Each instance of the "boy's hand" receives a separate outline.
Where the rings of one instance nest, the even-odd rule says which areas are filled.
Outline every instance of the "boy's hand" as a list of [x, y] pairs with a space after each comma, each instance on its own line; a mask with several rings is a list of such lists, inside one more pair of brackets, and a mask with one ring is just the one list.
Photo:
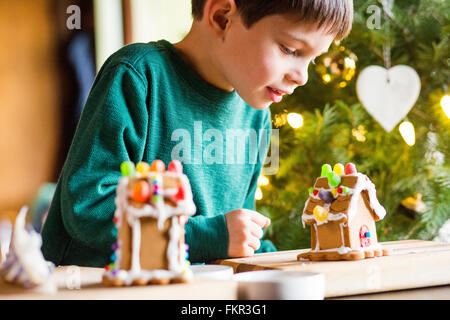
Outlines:
[[225, 215], [229, 237], [228, 256], [231, 257], [237, 257], [250, 256], [254, 254], [254, 251], [258, 250], [260, 246], [260, 239], [263, 235], [263, 228], [270, 226], [270, 219], [255, 211], [244, 209], [238, 209], [227, 213]]

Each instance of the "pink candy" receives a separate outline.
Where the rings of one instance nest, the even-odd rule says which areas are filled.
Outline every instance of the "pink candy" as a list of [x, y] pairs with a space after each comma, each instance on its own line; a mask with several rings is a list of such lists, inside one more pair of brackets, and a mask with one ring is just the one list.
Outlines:
[[351, 174], [357, 173], [357, 171], [355, 165], [352, 163], [347, 163], [345, 167], [344, 171], [346, 175]]

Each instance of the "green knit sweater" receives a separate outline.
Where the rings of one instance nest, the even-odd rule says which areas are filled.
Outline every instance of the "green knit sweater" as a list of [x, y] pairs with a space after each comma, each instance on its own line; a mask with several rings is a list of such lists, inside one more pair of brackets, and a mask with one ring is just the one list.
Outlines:
[[[244, 208], [254, 210], [254, 196], [258, 179], [268, 148], [271, 124], [270, 110], [257, 110], [247, 105], [235, 91], [229, 92], [217, 88], [206, 82], [185, 63], [171, 43], [162, 40], [145, 44], [135, 44], [124, 47], [110, 57], [102, 67], [94, 82], [79, 123], [66, 161], [58, 181], [54, 197], [42, 232], [44, 257], [58, 265], [103, 266], [109, 263], [112, 252], [111, 245], [115, 242], [113, 218], [115, 207], [114, 200], [122, 162], [130, 160], [136, 163], [143, 161], [150, 163], [155, 159], [162, 159], [166, 165], [173, 159], [182, 160], [184, 172], [190, 180], [197, 212], [186, 224], [186, 237], [191, 262], [196, 263], [227, 257], [228, 235], [224, 214], [235, 209]], [[259, 252], [277, 250], [268, 240], [262, 242]]]

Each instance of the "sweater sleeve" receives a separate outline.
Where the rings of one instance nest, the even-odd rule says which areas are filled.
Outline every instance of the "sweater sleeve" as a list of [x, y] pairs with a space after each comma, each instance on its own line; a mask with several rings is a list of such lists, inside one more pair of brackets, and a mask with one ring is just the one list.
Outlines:
[[96, 78], [87, 101], [81, 118], [67, 159], [59, 181], [61, 192], [58, 200], [64, 226], [71, 238], [91, 248], [106, 252], [115, 238], [112, 218], [115, 210], [114, 200], [116, 187], [120, 176], [120, 164], [124, 161], [130, 160], [136, 163], [142, 159], [148, 130], [148, 111], [146, 103], [147, 91], [147, 84], [140, 75], [132, 66], [125, 63], [105, 66]]
[[190, 217], [187, 224], [185, 225], [186, 237], [186, 241], [189, 245], [189, 260], [194, 263], [202, 263], [213, 260], [227, 258], [228, 248], [228, 233], [224, 214], [219, 214], [212, 217], [206, 217], [201, 215]]

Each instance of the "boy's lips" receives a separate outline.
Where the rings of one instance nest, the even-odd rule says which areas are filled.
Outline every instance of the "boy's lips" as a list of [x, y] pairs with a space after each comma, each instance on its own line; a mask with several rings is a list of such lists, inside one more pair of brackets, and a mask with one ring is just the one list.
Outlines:
[[287, 94], [289, 95], [293, 93], [282, 90], [269, 87], [267, 87], [267, 89], [271, 98], [274, 103], [278, 103], [282, 100], [282, 96], [285, 94]]

